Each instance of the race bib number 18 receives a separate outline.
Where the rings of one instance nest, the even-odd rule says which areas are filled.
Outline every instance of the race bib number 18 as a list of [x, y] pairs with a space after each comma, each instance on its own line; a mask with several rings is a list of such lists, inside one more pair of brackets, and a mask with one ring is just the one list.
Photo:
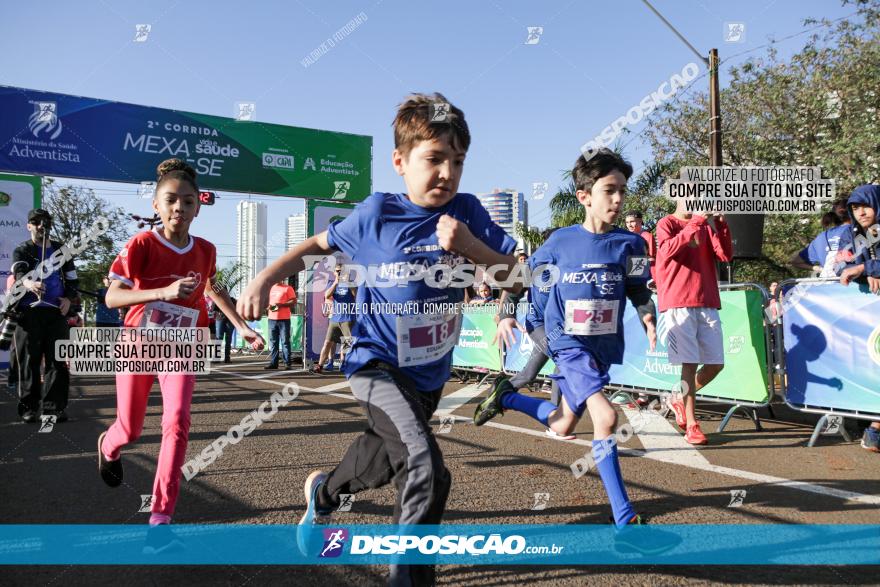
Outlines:
[[460, 326], [460, 315], [455, 313], [444, 314], [399, 316], [396, 323], [397, 329], [398, 363], [401, 367], [418, 366], [436, 361], [451, 351], [457, 342]]
[[566, 300], [565, 307], [565, 333], [573, 335], [583, 335], [587, 336], [594, 335], [615, 334], [617, 331], [619, 300]]
[[144, 313], [140, 326], [144, 328], [196, 328], [199, 314], [197, 309], [184, 307], [169, 303], [168, 302], [150, 302], [145, 306]]

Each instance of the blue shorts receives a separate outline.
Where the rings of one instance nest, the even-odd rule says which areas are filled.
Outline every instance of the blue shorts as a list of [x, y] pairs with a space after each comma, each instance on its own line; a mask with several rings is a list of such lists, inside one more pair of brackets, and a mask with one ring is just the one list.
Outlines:
[[550, 375], [558, 384], [561, 393], [570, 408], [581, 418], [585, 410], [587, 399], [592, 395], [602, 390], [611, 381], [608, 372], [609, 366], [599, 363], [587, 350], [576, 348], [562, 349], [554, 353], [552, 358], [558, 370], [558, 374]]

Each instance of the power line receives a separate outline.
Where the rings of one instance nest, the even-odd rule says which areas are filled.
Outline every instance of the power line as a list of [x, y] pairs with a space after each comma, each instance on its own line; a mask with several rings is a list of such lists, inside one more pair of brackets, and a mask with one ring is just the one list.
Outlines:
[[646, 0], [641, 0], [678, 38], [699, 58], [708, 66], [709, 62], [708, 58], [699, 53], [695, 47], [661, 14]]

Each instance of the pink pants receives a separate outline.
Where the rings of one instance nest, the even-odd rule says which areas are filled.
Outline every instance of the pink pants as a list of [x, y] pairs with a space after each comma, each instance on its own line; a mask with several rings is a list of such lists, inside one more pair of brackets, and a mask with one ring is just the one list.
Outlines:
[[[160, 374], [158, 377], [163, 400], [162, 438], [153, 490], [152, 513], [170, 518], [174, 511], [179, 491], [182, 465], [185, 461], [190, 423], [190, 411], [192, 396], [195, 385], [195, 375], [173, 374]], [[102, 445], [102, 451], [109, 460], [119, 459], [122, 446], [139, 439], [142, 431], [149, 394], [157, 375], [150, 374], [116, 374], [117, 396], [117, 419], [107, 432]]]

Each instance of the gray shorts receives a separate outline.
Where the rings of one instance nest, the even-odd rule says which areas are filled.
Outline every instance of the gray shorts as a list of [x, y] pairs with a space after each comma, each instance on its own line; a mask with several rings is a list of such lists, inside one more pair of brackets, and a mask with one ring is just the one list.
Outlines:
[[347, 337], [351, 337], [351, 328], [353, 323], [352, 321], [338, 322], [333, 322], [331, 321], [328, 326], [325, 342], [340, 343], [343, 336]]

